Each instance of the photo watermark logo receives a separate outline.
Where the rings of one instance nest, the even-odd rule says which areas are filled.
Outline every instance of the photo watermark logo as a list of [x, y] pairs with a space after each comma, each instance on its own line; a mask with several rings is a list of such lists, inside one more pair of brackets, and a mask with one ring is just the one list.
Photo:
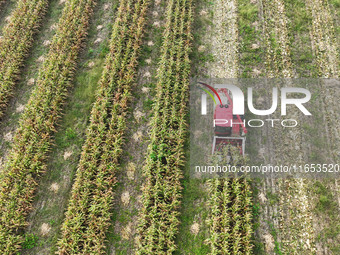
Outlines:
[[[308, 178], [323, 177], [332, 177], [339, 172], [337, 145], [334, 139], [330, 140], [330, 120], [324, 118], [329, 111], [327, 107], [332, 111], [338, 107], [336, 101], [326, 101], [332, 97], [336, 98], [340, 93], [339, 80], [305, 79], [211, 79], [198, 79], [192, 82], [190, 93], [190, 167], [194, 177], [208, 177], [212, 176], [229, 177], [224, 174], [249, 174], [254, 177], [259, 177], [268, 175], [276, 177], [284, 177], [288, 176]], [[324, 92], [320, 93], [320, 88], [326, 86], [322, 84], [326, 84], [332, 88], [331, 96]], [[334, 119], [339, 119], [339, 115], [333, 115]]]

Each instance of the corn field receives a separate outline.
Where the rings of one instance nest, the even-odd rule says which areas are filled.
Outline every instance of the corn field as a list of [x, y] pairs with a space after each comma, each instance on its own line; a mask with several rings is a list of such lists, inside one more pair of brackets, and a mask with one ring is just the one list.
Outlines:
[[[227, 178], [216, 173], [205, 179], [198, 173], [192, 173], [193, 145], [206, 152], [213, 166], [218, 157], [226, 165], [304, 164], [308, 162], [339, 164], [340, 152], [339, 71], [340, 5], [339, 0], [61, 0], [0, 0], [0, 254], [9, 255], [57, 254], [61, 255], [92, 254], [196, 254], [229, 255], [295, 254], [304, 255], [317, 254], [334, 255], [340, 252], [339, 214], [340, 192], [337, 179], [274, 178], [270, 175], [260, 178], [232, 175]], [[292, 104], [287, 116], [300, 121], [295, 128], [247, 127], [244, 156], [239, 148], [230, 145], [219, 153], [194, 142], [198, 136], [207, 140], [219, 136], [212, 127], [206, 133], [193, 131], [193, 106], [201, 111], [203, 96], [192, 105], [191, 89], [198, 86], [195, 81], [235, 79], [237, 84], [241, 79], [282, 78], [279, 89], [292, 86], [294, 78], [323, 78], [316, 89], [309, 83], [305, 86], [313, 92], [307, 107], [312, 109], [312, 117], [303, 116]], [[270, 108], [265, 87], [257, 86], [254, 90], [254, 108]], [[269, 116], [281, 120], [279, 109]], [[246, 106], [245, 119], [252, 115]]]

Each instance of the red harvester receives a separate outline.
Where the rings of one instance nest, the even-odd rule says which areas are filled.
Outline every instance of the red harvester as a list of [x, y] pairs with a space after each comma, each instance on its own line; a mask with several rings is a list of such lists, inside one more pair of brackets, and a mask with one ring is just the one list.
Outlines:
[[225, 99], [221, 101], [227, 101], [227, 104], [218, 104], [215, 109], [214, 114], [214, 133], [212, 153], [223, 150], [226, 145], [230, 144], [239, 148], [241, 155], [244, 155], [246, 138], [245, 135], [247, 132], [247, 130], [243, 123], [244, 117], [243, 115], [233, 115], [233, 102], [226, 88], [222, 88], [217, 90], [220, 96]]

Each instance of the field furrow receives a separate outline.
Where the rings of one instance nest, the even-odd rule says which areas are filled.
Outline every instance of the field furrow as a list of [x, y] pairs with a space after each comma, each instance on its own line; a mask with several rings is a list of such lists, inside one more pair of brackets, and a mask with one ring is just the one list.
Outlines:
[[186, 118], [187, 110], [190, 65], [189, 54], [191, 50], [191, 43], [192, 1], [179, 0], [167, 2], [166, 22], [157, 77], [156, 94], [154, 106], [154, 113], [151, 122], [150, 144], [148, 150], [144, 175], [146, 179], [143, 188], [142, 205], [140, 217], [137, 240], [136, 254], [169, 254], [176, 250], [175, 237], [178, 231], [178, 219], [181, 193], [181, 183], [182, 171], [184, 164], [184, 146], [187, 130], [187, 122]]
[[18, 252], [23, 241], [22, 230], [26, 225], [26, 216], [31, 209], [31, 205], [40, 175], [46, 170], [46, 159], [52, 144], [52, 136], [55, 131], [57, 122], [60, 116], [62, 107], [72, 80], [79, 52], [87, 32], [88, 25], [94, 4], [92, 0], [84, 1], [72, 0], [67, 2], [57, 28], [56, 33], [51, 42], [50, 49], [40, 70], [36, 85], [27, 105], [24, 113], [19, 122], [19, 127], [16, 132], [13, 144], [2, 174], [1, 173], [0, 196], [1, 217], [0, 224], [0, 251], [4, 254], [12, 254]]
[[71, 192], [71, 196], [62, 230], [62, 238], [59, 242], [59, 249], [58, 254], [105, 254], [105, 234], [110, 224], [114, 194], [115, 174], [119, 165], [119, 158], [122, 152], [122, 148], [126, 126], [126, 118], [131, 98], [131, 87], [134, 82], [138, 56], [144, 28], [149, 1], [138, 0], [138, 1], [129, 0], [121, 2], [114, 25], [110, 45], [110, 52], [106, 59], [104, 71], [101, 78], [97, 98], [91, 113], [91, 118], [76, 175], [76, 179]]
[[1, 119], [7, 106], [8, 101], [12, 94], [13, 88], [19, 77], [20, 69], [22, 66], [26, 56], [33, 42], [33, 37], [43, 18], [48, 4], [48, 0], [32, 0], [28, 1], [18, 1], [16, 7], [9, 17], [9, 22], [3, 29], [2, 36], [0, 39], [0, 85], [1, 83], [0, 92], [0, 119]]

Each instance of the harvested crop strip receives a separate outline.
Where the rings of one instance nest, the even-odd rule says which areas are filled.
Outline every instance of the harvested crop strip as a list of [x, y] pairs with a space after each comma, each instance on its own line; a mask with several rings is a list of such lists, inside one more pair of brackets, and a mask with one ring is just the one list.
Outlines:
[[[314, 232], [310, 212], [307, 206], [309, 202], [307, 197], [305, 181], [291, 180], [284, 179], [278, 181], [279, 199], [279, 218], [273, 217], [274, 224], [270, 228], [274, 229], [279, 228], [280, 231], [270, 238], [276, 243], [271, 247], [278, 252], [288, 253], [309, 254], [315, 253]], [[267, 55], [267, 71], [270, 77], [277, 77], [292, 78], [296, 73], [292, 64], [290, 47], [288, 33], [288, 20], [286, 14], [285, 6], [283, 1], [264, 0], [263, 2], [264, 16], [264, 23], [266, 35]], [[300, 125], [294, 129], [278, 131], [279, 130], [273, 130], [275, 157], [275, 161], [279, 164], [285, 162], [304, 162], [303, 145], [302, 136], [303, 132]], [[302, 114], [296, 110], [290, 114], [293, 119], [300, 119]], [[274, 195], [277, 189], [274, 185], [268, 187]], [[273, 212], [278, 211], [274, 204]], [[288, 187], [296, 187], [296, 189], [291, 189]], [[286, 86], [289, 86], [289, 82], [286, 82]], [[298, 197], [293, 193], [299, 193]], [[302, 243], [307, 241], [308, 245]], [[270, 245], [266, 246], [269, 250]]]
[[214, 28], [212, 34], [208, 39], [211, 43], [212, 53], [214, 57], [214, 61], [209, 69], [212, 77], [225, 77], [236, 78], [238, 73], [239, 66], [238, 55], [238, 50], [239, 46], [238, 39], [238, 24], [237, 5], [236, 1], [216, 1], [214, 5], [213, 14], [214, 12], [213, 20], [214, 18]]
[[[312, 26], [311, 37], [312, 45], [318, 68], [318, 77], [329, 78], [339, 78], [339, 53], [333, 21], [329, 7], [328, 1], [312, 0], [308, 0], [306, 3], [308, 10], [312, 17]], [[337, 95], [337, 88], [332, 88], [332, 86], [328, 86], [322, 82], [321, 96], [324, 104], [325, 120], [327, 127], [327, 134], [329, 138], [331, 149], [330, 153], [335, 161], [338, 159], [340, 153], [338, 149], [340, 142], [339, 136], [340, 132], [340, 128], [337, 122], [337, 118], [335, 118], [337, 109], [334, 109], [334, 106], [338, 100]]]
[[29, 212], [39, 177], [46, 170], [46, 165], [45, 160], [50, 149], [52, 142], [51, 137], [55, 130], [56, 123], [61, 113], [62, 106], [67, 95], [67, 91], [70, 86], [81, 45], [86, 33], [94, 4], [94, 0], [72, 0], [67, 2], [60, 20], [58, 26], [56, 33], [51, 42], [50, 49], [40, 70], [36, 86], [30, 98], [25, 111], [19, 122], [19, 127], [14, 138], [14, 141], [4, 171], [1, 175], [0, 192], [0, 250], [1, 254], [12, 254], [17, 253], [23, 240], [21, 233], [26, 224], [25, 218]]
[[135, 77], [143, 31], [146, 21], [145, 17], [149, 4], [149, 0], [122, 0], [120, 5], [113, 29], [110, 45], [110, 52], [107, 57], [96, 101], [92, 110], [90, 123], [87, 132], [87, 138], [83, 147], [75, 181], [62, 229], [62, 238], [59, 242], [59, 249], [58, 254], [105, 254], [105, 233], [110, 224], [111, 213], [114, 195], [115, 174], [119, 165], [118, 161], [122, 151], [129, 103], [131, 96], [131, 87], [135, 81]]
[[285, 6], [287, 18], [289, 20], [288, 24], [288, 28], [290, 43], [290, 47], [292, 62], [296, 72], [296, 77], [310, 77], [316, 74], [314, 57], [313, 56], [310, 37], [310, 32], [312, 25], [312, 19], [309, 13], [306, 8], [306, 4], [304, 0], [285, 0]]
[[48, 4], [48, 0], [27, 0], [29, 1], [20, 0], [9, 18], [9, 23], [3, 28], [3, 36], [0, 40], [0, 118], [2, 117], [6, 108], [9, 99], [12, 94], [12, 91], [19, 74], [20, 69], [31, 46], [33, 41], [33, 37], [45, 13]]
[[181, 183], [182, 171], [184, 164], [184, 145], [188, 128], [186, 119], [187, 111], [190, 65], [189, 55], [191, 48], [192, 1], [178, 0], [179, 1], [170, 0], [167, 4], [166, 23], [164, 32], [158, 71], [154, 112], [151, 122], [150, 144], [148, 148], [146, 163], [144, 170], [145, 182], [142, 191], [142, 201], [143, 205], [141, 209], [137, 240], [137, 254], [170, 254], [176, 249], [175, 236], [178, 231], [178, 220], [181, 192]]

